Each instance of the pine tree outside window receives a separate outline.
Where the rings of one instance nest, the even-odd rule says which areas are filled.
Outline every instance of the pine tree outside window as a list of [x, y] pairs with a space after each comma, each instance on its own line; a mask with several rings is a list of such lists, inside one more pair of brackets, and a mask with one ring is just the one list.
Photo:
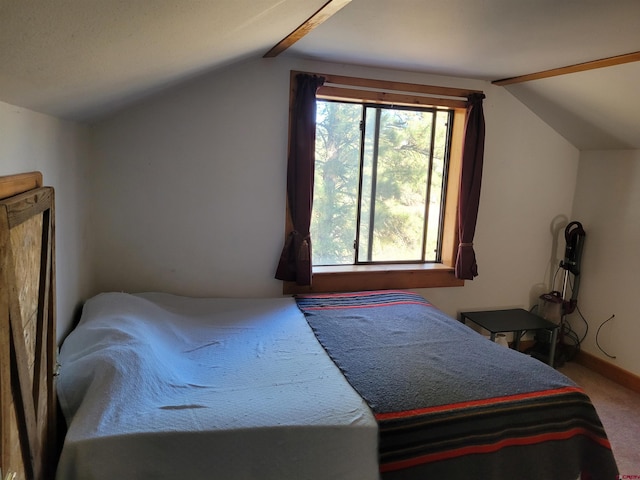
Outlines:
[[[473, 254], [472, 234], [466, 217], [463, 229], [459, 209], [463, 184], [466, 197], [473, 200], [463, 179], [468, 180], [478, 173], [465, 168], [467, 177], [463, 176], [463, 151], [479, 153], [465, 139], [470, 105], [481, 103], [484, 96], [481, 91], [352, 77], [320, 73], [310, 73], [291, 71], [290, 128], [293, 121], [292, 106], [297, 94], [296, 79], [299, 74], [320, 76], [326, 81], [317, 90], [313, 194], [309, 240], [311, 245], [312, 285], [304, 285], [290, 281], [283, 281], [283, 294], [464, 286], [464, 279], [457, 272], [460, 250], [464, 246], [464, 254]], [[289, 206], [287, 206], [285, 236], [294, 232]], [[459, 230], [464, 229], [466, 243], [461, 243]]]
[[317, 100], [315, 180], [314, 199], [311, 231], [314, 241], [313, 265], [331, 265], [401, 263], [432, 263], [441, 261], [442, 230], [453, 110], [448, 109], [404, 107]]

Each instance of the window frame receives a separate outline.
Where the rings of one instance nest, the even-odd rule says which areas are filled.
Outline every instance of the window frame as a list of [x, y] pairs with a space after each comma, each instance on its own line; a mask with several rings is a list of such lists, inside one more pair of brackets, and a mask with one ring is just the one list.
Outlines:
[[[447, 107], [431, 107], [412, 105], [383, 104], [360, 101], [349, 101], [327, 100], [323, 98], [317, 98], [317, 103], [335, 104], [343, 106], [355, 106], [359, 109], [360, 127], [360, 132], [358, 162], [358, 181], [353, 180], [357, 185], [357, 201], [355, 206], [353, 250], [350, 263], [314, 263], [312, 267], [345, 265], [422, 264], [440, 263], [442, 239], [442, 229], [444, 206], [446, 198], [447, 179], [451, 138], [451, 127], [454, 123], [454, 109]], [[390, 111], [402, 111], [429, 115], [434, 125], [430, 133], [431, 151], [435, 145], [436, 119], [446, 117], [445, 136], [443, 181], [439, 204], [438, 223], [437, 227], [431, 230], [427, 226], [427, 222], [431, 213], [426, 204], [421, 204], [425, 215], [422, 225], [422, 234], [420, 251], [414, 252], [420, 256], [413, 259], [379, 260], [360, 257], [362, 245], [366, 242], [368, 246], [365, 251], [370, 254], [372, 235], [371, 229], [365, 229], [369, 234], [363, 236], [363, 199], [366, 195], [368, 199], [367, 205], [373, 204], [375, 196], [371, 197], [365, 194], [363, 180], [365, 165], [364, 158], [367, 139], [367, 131], [369, 127], [379, 129], [380, 125], [376, 122], [368, 123], [369, 113], [377, 119], [382, 109]], [[431, 182], [433, 171], [433, 153], [428, 160], [428, 173], [425, 181], [421, 186], [425, 195], [425, 200], [428, 205], [430, 196], [435, 191]], [[437, 256], [428, 258], [427, 248], [429, 236], [436, 240]], [[372, 162], [366, 169], [373, 169], [370, 174], [373, 179], [378, 173]], [[378, 138], [380, 133], [372, 132], [373, 137]], [[318, 196], [317, 191], [314, 195], [314, 206]], [[315, 235], [316, 244], [321, 235]], [[311, 224], [315, 223], [312, 218]]]
[[[444, 211], [441, 263], [395, 263], [362, 265], [314, 266], [312, 286], [301, 286], [293, 282], [283, 282], [283, 294], [336, 292], [362, 290], [423, 288], [464, 286], [465, 281], [455, 277], [454, 271], [458, 242], [458, 223], [457, 214], [467, 97], [481, 91], [352, 77], [292, 70], [290, 76], [290, 91], [289, 126], [292, 120], [291, 115], [296, 86], [296, 75], [303, 73], [325, 77], [325, 84], [317, 90], [317, 99], [410, 106], [445, 107], [454, 109], [454, 115]], [[287, 204], [285, 235], [293, 230]]]

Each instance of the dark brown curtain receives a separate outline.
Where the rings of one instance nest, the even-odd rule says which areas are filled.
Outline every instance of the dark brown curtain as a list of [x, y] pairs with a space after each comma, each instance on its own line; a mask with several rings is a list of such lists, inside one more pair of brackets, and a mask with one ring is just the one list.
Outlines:
[[316, 93], [318, 88], [324, 84], [325, 78], [313, 75], [300, 74], [296, 75], [296, 91], [291, 119], [287, 180], [288, 206], [293, 228], [286, 238], [275, 276], [279, 280], [294, 281], [299, 285], [311, 285], [312, 270], [310, 228], [313, 197], [315, 149], [316, 113]]
[[473, 240], [475, 233], [481, 186], [484, 149], [485, 127], [482, 102], [485, 97], [485, 94], [477, 93], [468, 97], [462, 159], [460, 193], [458, 211], [458, 223], [459, 243], [455, 267], [455, 276], [460, 279], [471, 280], [478, 275], [477, 263], [473, 246]]

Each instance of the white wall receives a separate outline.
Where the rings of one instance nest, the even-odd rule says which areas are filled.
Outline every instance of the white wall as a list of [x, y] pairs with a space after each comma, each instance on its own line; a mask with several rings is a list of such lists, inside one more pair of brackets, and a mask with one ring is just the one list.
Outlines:
[[[581, 282], [578, 299], [578, 305], [589, 325], [589, 330], [583, 346], [584, 350], [635, 374], [640, 375], [640, 321], [637, 313], [638, 289], [637, 283], [640, 270], [640, 255], [638, 249], [640, 245], [640, 150], [621, 151], [596, 151], [582, 152], [575, 198], [574, 216], [583, 224], [586, 234], [582, 260]], [[582, 334], [585, 330], [584, 322], [575, 314], [570, 317], [571, 326]], [[612, 360], [597, 347], [595, 337], [598, 327], [613, 314], [615, 318], [603, 325], [597, 338], [600, 345], [608, 354], [618, 357]]]
[[478, 265], [478, 277], [457, 289], [433, 289], [422, 292], [442, 309], [453, 315], [465, 310], [497, 308], [528, 308], [537, 303], [538, 295], [549, 291], [553, 274], [562, 257], [564, 243], [559, 241], [560, 231], [570, 220], [580, 152], [504, 89], [485, 85], [486, 98], [484, 106], [486, 126], [486, 140], [481, 198], [474, 244]]
[[285, 199], [289, 69], [296, 69], [484, 90], [487, 131], [484, 178], [476, 240], [480, 276], [462, 288], [424, 290], [424, 295], [453, 316], [463, 309], [530, 305], [531, 292], [541, 293], [549, 288], [538, 285], [549, 281], [551, 259], [556, 263], [555, 240], [551, 232], [552, 222], [569, 221], [577, 172], [578, 152], [505, 90], [476, 81], [280, 58], [248, 61], [211, 74], [124, 111], [92, 128], [96, 204], [94, 214], [96, 290], [161, 290], [191, 295], [264, 296], [281, 294], [281, 283], [273, 278], [283, 239]]
[[[297, 69], [485, 90], [487, 136], [483, 185], [475, 246], [481, 275], [461, 288], [425, 289], [420, 292], [453, 316], [462, 310], [532, 305], [539, 293], [547, 291], [564, 249], [563, 228], [571, 220], [580, 220], [587, 230], [579, 305], [590, 325], [583, 349], [640, 375], [637, 345], [640, 329], [632, 308], [640, 256], [636, 253], [640, 232], [640, 151], [579, 152], [502, 88], [476, 81], [284, 59], [245, 62], [211, 74], [124, 111], [92, 128], [91, 153], [88, 149], [87, 128], [0, 102], [0, 175], [36, 170], [43, 172], [45, 184], [56, 187], [57, 225], [57, 271], [59, 339], [68, 331], [77, 308], [88, 295], [106, 290], [161, 290], [190, 295], [267, 296], [281, 294], [281, 283], [272, 278], [283, 241], [289, 69]], [[618, 358], [609, 360], [595, 345], [595, 330], [612, 314], [617, 315], [601, 329], [599, 340], [604, 349]], [[575, 314], [569, 319], [579, 333], [584, 331], [584, 323]]]
[[158, 290], [190, 295], [259, 296], [278, 295], [282, 284], [273, 278], [283, 240], [288, 108], [288, 70], [266, 62], [253, 62], [203, 78], [123, 112], [93, 128], [93, 143], [95, 163], [96, 222], [95, 228], [97, 291], [120, 290], [133, 291]]
[[56, 217], [57, 318], [58, 322], [58, 340], [62, 338], [70, 327], [77, 308], [89, 289], [89, 255], [86, 233], [87, 138], [87, 132], [79, 126], [21, 108], [0, 102], [0, 175], [6, 175], [41, 170], [45, 185], [55, 187]]

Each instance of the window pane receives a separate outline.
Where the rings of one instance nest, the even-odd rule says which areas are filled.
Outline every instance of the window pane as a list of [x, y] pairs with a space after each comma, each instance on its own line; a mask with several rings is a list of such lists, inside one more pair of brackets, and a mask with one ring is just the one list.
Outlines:
[[377, 151], [375, 147], [377, 140], [377, 116], [381, 112], [372, 108], [365, 108], [363, 156], [363, 163], [361, 195], [360, 229], [358, 233], [359, 237], [357, 256], [357, 262], [367, 262], [372, 261], [371, 254], [372, 249], [370, 244], [373, 238], [370, 234], [371, 217], [375, 212], [375, 203], [372, 203], [372, 198], [375, 198], [375, 188], [377, 184], [372, 177], [374, 158], [377, 158]]
[[359, 262], [422, 261], [427, 191], [431, 145], [432, 112], [385, 108], [367, 107], [365, 141], [365, 161], [363, 167], [363, 188], [361, 226], [359, 241]]
[[316, 154], [314, 200], [311, 228], [314, 265], [336, 265], [385, 262], [441, 262], [440, 251], [448, 152], [450, 111], [444, 110], [406, 108], [320, 100], [317, 103]]
[[426, 244], [425, 259], [428, 261], [441, 261], [440, 254], [440, 249], [443, 211], [444, 205], [443, 194], [444, 196], [445, 174], [448, 168], [447, 163], [448, 154], [450, 113], [447, 111], [437, 111], [434, 142], [434, 153], [432, 161], [432, 171], [429, 204], [429, 211]]
[[360, 152], [360, 124], [362, 113], [362, 105], [322, 101], [317, 101], [315, 179], [313, 209], [311, 228], [313, 264], [318, 265], [354, 264], [354, 242], [356, 235], [357, 203]]

